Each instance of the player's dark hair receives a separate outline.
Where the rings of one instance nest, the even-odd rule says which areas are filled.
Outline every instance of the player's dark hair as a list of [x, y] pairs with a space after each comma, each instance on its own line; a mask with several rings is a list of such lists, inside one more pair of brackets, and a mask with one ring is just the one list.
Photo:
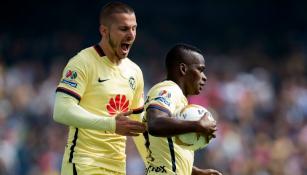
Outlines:
[[133, 8], [126, 4], [121, 2], [115, 1], [108, 3], [102, 7], [100, 12], [99, 19], [100, 24], [107, 25], [109, 25], [111, 20], [110, 17], [115, 13], [128, 13], [130, 14], [135, 13], [133, 9]]
[[187, 44], [183, 43], [179, 43], [179, 44], [174, 45], [169, 51], [166, 56], [165, 63], [166, 69], [168, 73], [173, 69], [177, 67], [180, 63], [186, 63], [188, 56], [191, 52], [196, 52], [202, 55], [203, 55], [202, 51], [194, 46]]

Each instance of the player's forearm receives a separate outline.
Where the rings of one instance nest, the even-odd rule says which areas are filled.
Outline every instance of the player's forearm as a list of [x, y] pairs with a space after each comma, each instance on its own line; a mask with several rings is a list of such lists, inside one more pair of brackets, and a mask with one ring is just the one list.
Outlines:
[[190, 175], [197, 175], [199, 171], [199, 169], [197, 167], [193, 166], [192, 169], [192, 174]]
[[165, 137], [171, 137], [177, 135], [186, 133], [191, 132], [195, 132], [196, 125], [196, 121], [183, 121], [175, 119], [169, 118], [159, 118], [161, 119], [157, 119], [155, 122], [148, 126], [149, 133], [154, 136]]
[[72, 97], [63, 93], [58, 92], [56, 95], [54, 110], [53, 119], [57, 122], [67, 125], [72, 126], [79, 128], [91, 129], [108, 131], [115, 132], [116, 125], [115, 124], [115, 118], [105, 117], [96, 115], [91, 113], [87, 111], [79, 105], [78, 106], [78, 101]]
[[194, 166], [193, 166], [192, 170], [192, 174], [190, 175], [222, 175], [222, 173], [216, 170], [212, 169], [200, 169]]

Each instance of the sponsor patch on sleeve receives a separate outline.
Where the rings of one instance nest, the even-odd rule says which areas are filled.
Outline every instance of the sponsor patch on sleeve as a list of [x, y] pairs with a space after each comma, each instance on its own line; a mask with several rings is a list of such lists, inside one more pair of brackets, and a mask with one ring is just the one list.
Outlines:
[[75, 82], [75, 78], [76, 79], [78, 75], [76, 71], [68, 70], [65, 75], [65, 76], [61, 81], [61, 83], [63, 83], [75, 88], [77, 87], [77, 83]]
[[69, 81], [65, 79], [64, 79], [60, 82], [66, 84], [67, 84], [72, 87], [76, 88], [77, 87], [77, 83]]
[[162, 103], [168, 106], [170, 106], [170, 102], [164, 97], [161, 96], [154, 98], [154, 100]]
[[166, 98], [171, 98], [171, 93], [165, 90], [161, 90], [163, 91], [160, 91], [158, 95]]
[[171, 93], [165, 90], [161, 90], [158, 94], [158, 96], [154, 98], [153, 99], [153, 100], [164, 104], [168, 106], [172, 105], [170, 103]]

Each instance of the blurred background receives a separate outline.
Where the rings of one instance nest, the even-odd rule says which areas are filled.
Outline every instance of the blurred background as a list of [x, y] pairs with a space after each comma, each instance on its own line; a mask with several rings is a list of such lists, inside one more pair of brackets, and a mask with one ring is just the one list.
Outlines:
[[[306, 72], [307, 52], [307, 1], [276, 1], [272, 0], [262, 1], [257, 0], [241, 1], [214, 0], [175, 1], [156, 0], [154, 1], [125, 1], [135, 9], [138, 23], [137, 39], [129, 57], [142, 67], [145, 80], [145, 93], [152, 85], [164, 79], [164, 57], [168, 49], [177, 42], [185, 42], [199, 47], [205, 54], [208, 82], [204, 91], [199, 96], [191, 97], [189, 102], [203, 105], [210, 110], [218, 121], [218, 131], [217, 138], [211, 142], [207, 148], [197, 152], [194, 164], [201, 168], [214, 168], [221, 171], [225, 175], [307, 175], [307, 76]], [[0, 175], [59, 175], [62, 157], [67, 134], [67, 127], [53, 122], [52, 114], [55, 91], [63, 68], [69, 59], [82, 49], [96, 44], [100, 39], [98, 31], [98, 16], [101, 6], [109, 1], [53, 0], [33, 0], [23, 1], [12, 0], [1, 2], [0, 11]], [[128, 175], [141, 175], [144, 171], [144, 166], [129, 138], [127, 167]]]

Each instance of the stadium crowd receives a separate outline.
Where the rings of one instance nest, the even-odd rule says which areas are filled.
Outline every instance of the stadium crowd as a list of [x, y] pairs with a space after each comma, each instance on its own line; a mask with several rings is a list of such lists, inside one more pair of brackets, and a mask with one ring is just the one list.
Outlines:
[[[214, 113], [214, 117], [218, 120], [218, 137], [212, 141], [207, 148], [197, 152], [195, 165], [205, 168], [217, 168], [227, 175], [307, 175], [307, 96], [306, 61], [307, 55], [301, 50], [294, 50], [282, 58], [283, 62], [276, 62], [258, 48], [249, 48], [248, 50], [226, 54], [207, 55], [206, 58], [208, 82], [201, 95], [190, 98], [190, 103], [202, 104]], [[59, 80], [63, 64], [68, 58], [55, 58], [50, 61], [21, 59], [11, 62], [5, 56], [24, 58], [29, 54], [20, 42], [14, 41], [11, 48], [13, 52], [1, 55], [0, 74], [0, 174], [15, 175], [21, 174], [28, 175], [58, 175], [67, 133], [65, 127], [55, 123], [52, 119], [52, 112], [56, 86]], [[151, 84], [162, 80], [163, 76], [157, 72], [163, 72], [163, 66], [154, 66], [154, 72], [152, 65], [158, 65], [160, 60], [150, 60], [153, 64], [140, 64], [145, 76], [146, 92]], [[127, 170], [129, 175], [143, 174], [144, 170], [140, 159], [130, 139], [128, 139], [128, 161]]]
[[[288, 33], [288, 39], [279, 39], [280, 32], [289, 28], [281, 27], [283, 23], [296, 22], [289, 19], [299, 12], [305, 12], [303, 7], [293, 3], [293, 9], [288, 11], [289, 18], [278, 19], [278, 15], [273, 15], [269, 18], [273, 1], [268, 1], [267, 8], [263, 7], [263, 24], [275, 32], [264, 33], [265, 29], [253, 27], [252, 22], [260, 16], [254, 15], [248, 19], [237, 20], [241, 6], [234, 6], [233, 10], [238, 13], [227, 13], [226, 6], [216, 3], [216, 8], [206, 7], [202, 15], [197, 14], [201, 9], [200, 5], [189, 3], [192, 7], [188, 12], [195, 16], [191, 21], [189, 16], [182, 15], [171, 19], [150, 15], [140, 8], [136, 7], [140, 19], [137, 40], [130, 57], [142, 68], [145, 80], [145, 93], [154, 84], [163, 80], [163, 51], [172, 44], [191, 38], [191, 44], [198, 46], [205, 52], [207, 81], [205, 88], [199, 96], [194, 96], [189, 99], [191, 103], [199, 104], [209, 109], [214, 115], [218, 122], [217, 137], [206, 148], [196, 152], [195, 165], [201, 168], [216, 168], [225, 175], [307, 175], [307, 44], [306, 35], [298, 29]], [[66, 30], [57, 30], [55, 26], [49, 34], [49, 27], [39, 26], [42, 34], [38, 36], [30, 28], [18, 34], [19, 21], [8, 30], [0, 29], [0, 175], [59, 175], [64, 147], [67, 135], [67, 128], [54, 122], [52, 116], [55, 91], [63, 69], [69, 58], [82, 48], [93, 45], [94, 36], [85, 37], [88, 31], [96, 31], [95, 27], [88, 22], [96, 15], [76, 19], [68, 14], [67, 18], [59, 21], [60, 26]], [[128, 137], [127, 152], [127, 175], [144, 175], [144, 165], [133, 145], [132, 140]], [[187, 3], [178, 3], [175, 8], [160, 11], [158, 13], [170, 16], [177, 11], [184, 11]], [[70, 25], [78, 22], [69, 19], [81, 20], [89, 23], [79, 23], [90, 27], [68, 31], [65, 21], [69, 21]], [[205, 20], [211, 24], [190, 28], [195, 22]], [[275, 49], [275, 44], [284, 42], [287, 49]], [[57, 17], [61, 18], [66, 10], [58, 11], [59, 15], [49, 16], [49, 20]], [[36, 26], [29, 19], [25, 17], [23, 25]], [[241, 23], [249, 20], [251, 27], [246, 29]], [[171, 24], [180, 24], [186, 20], [185, 27], [172, 26]], [[246, 3], [251, 13], [258, 11]], [[219, 9], [220, 14], [212, 18], [215, 9]], [[284, 14], [284, 10], [274, 10], [278, 14]], [[234, 16], [232, 20], [222, 20], [228, 16]], [[158, 9], [157, 5], [145, 10]], [[287, 8], [287, 2], [279, 7]], [[305, 15], [301, 15], [300, 19], [306, 19]], [[53, 1], [49, 1], [50, 6], [54, 5]], [[51, 14], [52, 10], [48, 10], [46, 14]], [[158, 19], [161, 25], [155, 25]], [[261, 33], [253, 38], [249, 36]], [[238, 35], [245, 32], [245, 37]], [[208, 28], [206, 36], [203, 31]], [[32, 18], [39, 15], [33, 13]], [[215, 39], [221, 41], [214, 44]], [[65, 7], [70, 7], [68, 1]], [[84, 15], [89, 13], [79, 11]], [[268, 39], [263, 37], [273, 35]], [[211, 36], [210, 32], [217, 32]], [[229, 28], [225, 29], [226, 23]], [[273, 19], [274, 23], [269, 22]]]

